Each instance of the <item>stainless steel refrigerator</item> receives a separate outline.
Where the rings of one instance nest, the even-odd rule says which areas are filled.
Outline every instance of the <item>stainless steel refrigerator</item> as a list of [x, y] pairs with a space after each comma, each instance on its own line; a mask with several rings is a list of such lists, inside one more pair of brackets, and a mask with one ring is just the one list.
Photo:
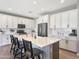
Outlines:
[[40, 23], [42, 24], [38, 24], [38, 36], [47, 37], [48, 35], [48, 23]]

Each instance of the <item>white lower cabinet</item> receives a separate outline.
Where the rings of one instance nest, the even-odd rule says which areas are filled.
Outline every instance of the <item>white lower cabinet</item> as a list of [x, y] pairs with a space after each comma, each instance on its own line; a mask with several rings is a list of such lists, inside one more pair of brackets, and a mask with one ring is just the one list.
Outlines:
[[68, 50], [73, 52], [77, 52], [77, 40], [63, 40], [61, 41], [60, 42], [60, 48]]
[[9, 35], [4, 35], [0, 37], [0, 46], [4, 46], [10, 44], [11, 43]]
[[75, 40], [68, 40], [68, 50], [75, 52], [77, 52], [77, 41]]

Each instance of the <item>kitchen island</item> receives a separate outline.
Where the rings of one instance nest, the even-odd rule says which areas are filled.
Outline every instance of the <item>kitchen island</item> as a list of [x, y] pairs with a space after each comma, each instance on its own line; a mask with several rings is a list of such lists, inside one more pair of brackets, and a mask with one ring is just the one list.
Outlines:
[[44, 51], [43, 57], [41, 58], [46, 59], [59, 59], [59, 42], [61, 39], [50, 37], [39, 37], [35, 38], [31, 36], [23, 35], [15, 35], [13, 36], [18, 37], [19, 40], [25, 39], [23, 40], [31, 41], [33, 45], [34, 45], [38, 48]]

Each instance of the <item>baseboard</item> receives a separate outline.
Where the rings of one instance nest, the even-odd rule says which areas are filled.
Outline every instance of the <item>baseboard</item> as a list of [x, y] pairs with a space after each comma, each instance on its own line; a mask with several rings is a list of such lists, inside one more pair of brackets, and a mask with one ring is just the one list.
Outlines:
[[0, 46], [0, 48], [3, 47], [11, 45], [12, 44], [6, 44], [8, 45], [4, 45]]
[[59, 49], [64, 50], [72, 53], [77, 54], [77, 52], [75, 52], [68, 50], [61, 48]]

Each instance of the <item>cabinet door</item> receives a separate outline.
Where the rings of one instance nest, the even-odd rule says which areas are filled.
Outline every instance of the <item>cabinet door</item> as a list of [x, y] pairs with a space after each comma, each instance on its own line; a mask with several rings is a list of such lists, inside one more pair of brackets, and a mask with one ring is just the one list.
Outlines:
[[62, 14], [62, 28], [68, 28], [69, 26], [69, 21], [68, 16], [68, 12], [64, 12], [60, 14]]
[[77, 40], [68, 40], [68, 50], [75, 52], [77, 52]]
[[56, 16], [55, 15], [51, 15], [50, 18], [50, 28], [55, 28], [56, 25], [54, 24], [56, 23], [55, 18]]
[[29, 21], [28, 25], [30, 29], [34, 29], [34, 21], [32, 20], [27, 20]]
[[48, 15], [44, 15], [46, 16], [42, 16], [42, 23], [48, 23]]
[[76, 10], [71, 10], [69, 13], [69, 22], [70, 28], [75, 29], [73, 28], [77, 28], [77, 23], [78, 25], [77, 21], [78, 20], [77, 17], [78, 19], [77, 15], [78, 16], [77, 12], [77, 8]]
[[41, 15], [36, 21], [37, 23], [38, 24], [43, 22], [42, 17]]
[[1, 18], [1, 28], [7, 28], [7, 16], [3, 14], [2, 14], [0, 18]]
[[29, 21], [31, 22], [31, 29], [35, 29], [35, 24], [34, 20]]
[[22, 18], [21, 17], [17, 17], [18, 22], [16, 23], [21, 24], [22, 24]]
[[31, 28], [31, 25], [29, 24], [31, 24], [29, 19], [26, 19], [26, 28], [29, 28], [27, 29]]
[[7, 35], [3, 35], [2, 38], [2, 46], [7, 45], [9, 44], [9, 40]]
[[26, 24], [25, 22], [25, 24], [27, 29], [31, 29], [31, 27], [32, 23], [30, 19], [25, 19]]
[[13, 28], [17, 28], [18, 22], [18, 18], [13, 16]]
[[61, 28], [61, 14], [60, 13], [55, 15], [56, 17], [55, 16], [56, 24], [56, 28]]
[[12, 16], [7, 15], [7, 22], [8, 28], [13, 28], [13, 23]]
[[22, 24], [25, 24], [25, 20], [27, 19], [23, 18], [22, 19]]

